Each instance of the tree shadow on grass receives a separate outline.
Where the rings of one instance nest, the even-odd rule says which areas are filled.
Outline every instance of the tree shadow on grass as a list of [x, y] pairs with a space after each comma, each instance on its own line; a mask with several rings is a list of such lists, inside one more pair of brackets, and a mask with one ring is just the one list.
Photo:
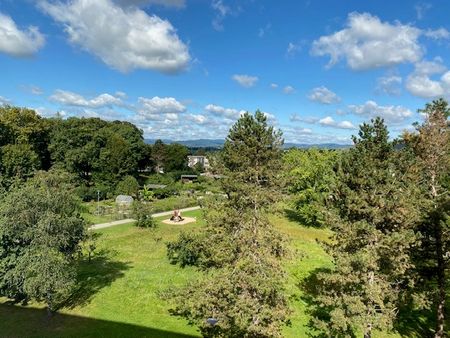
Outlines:
[[111, 285], [115, 280], [124, 276], [124, 272], [131, 267], [129, 263], [111, 260], [114, 254], [111, 250], [101, 250], [93, 256], [91, 260], [85, 259], [79, 261], [77, 265], [77, 277], [76, 288], [72, 294], [62, 305], [63, 308], [72, 308], [85, 305], [89, 303], [94, 295], [103, 288]]
[[34, 309], [19, 306], [0, 304], [0, 310], [1, 326], [0, 336], [9, 338], [18, 337], [104, 337], [137, 337], [160, 338], [191, 338], [196, 336], [173, 332], [130, 324], [82, 317], [58, 313], [54, 315], [51, 319], [48, 319], [46, 309]]
[[394, 326], [396, 331], [403, 337], [415, 337], [419, 338], [426, 337], [434, 337], [434, 333], [433, 329], [435, 328], [435, 320], [434, 316], [435, 312], [434, 309], [429, 309], [417, 310], [409, 308], [404, 308], [399, 310], [398, 319]]
[[323, 226], [317, 222], [312, 221], [304, 217], [298, 212], [292, 209], [286, 208], [283, 211], [285, 216], [289, 221], [297, 223], [310, 228], [323, 228]]
[[307, 308], [305, 312], [311, 318], [307, 326], [310, 328], [310, 333], [308, 333], [308, 337], [328, 337], [319, 331], [315, 324], [314, 319], [316, 318], [326, 322], [330, 318], [329, 313], [330, 309], [323, 307], [317, 300], [317, 298], [320, 294], [323, 286], [318, 276], [322, 273], [326, 273], [332, 271], [328, 268], [316, 268], [305, 278], [301, 280], [297, 283], [297, 286], [302, 292], [300, 299], [306, 304]]

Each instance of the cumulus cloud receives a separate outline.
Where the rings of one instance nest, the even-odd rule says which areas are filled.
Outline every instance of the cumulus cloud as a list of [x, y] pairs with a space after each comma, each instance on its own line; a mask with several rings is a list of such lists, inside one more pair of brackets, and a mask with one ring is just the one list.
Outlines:
[[[432, 61], [423, 61], [416, 64], [413, 72], [408, 77], [406, 81], [406, 88], [413, 95], [424, 98], [433, 98], [441, 96], [450, 96], [450, 71], [446, 71], [447, 69], [442, 63], [442, 59], [436, 58]], [[439, 79], [433, 79], [432, 76], [441, 75]]]
[[116, 0], [115, 2], [120, 5], [125, 7], [130, 6], [138, 6], [155, 5], [159, 5], [167, 7], [172, 7], [180, 9], [180, 8], [184, 8], [186, 4], [184, 0]]
[[246, 112], [243, 110], [239, 110], [231, 108], [224, 108], [224, 107], [212, 104], [207, 104], [209, 105], [205, 106], [205, 111], [215, 115], [224, 117], [230, 119], [237, 119]]
[[288, 85], [283, 88], [283, 92], [286, 94], [291, 94], [295, 92], [295, 88], [289, 85]]
[[208, 118], [204, 115], [200, 114], [191, 114], [187, 115], [187, 117], [188, 120], [200, 125], [206, 124], [208, 122]]
[[422, 46], [418, 43], [418, 39], [422, 33], [421, 30], [410, 25], [406, 25], [396, 22], [393, 24], [387, 22], [383, 22], [377, 17], [367, 13], [354, 13], [349, 14], [346, 26], [347, 27], [330, 35], [323, 36], [313, 42], [311, 53], [319, 57], [329, 55], [330, 59], [328, 66], [329, 68], [339, 62], [341, 59], [345, 59], [349, 67], [354, 70], [362, 70], [395, 65], [407, 62], [412, 63], [419, 61], [424, 53]]
[[154, 115], [167, 114], [178, 114], [182, 113], [186, 111], [186, 107], [182, 103], [178, 102], [175, 98], [171, 97], [160, 97], [156, 96], [150, 99], [145, 97], [139, 97], [138, 102], [140, 106], [139, 112], [146, 116]]
[[387, 122], [392, 123], [400, 123], [409, 118], [414, 114], [408, 108], [401, 106], [393, 106], [395, 105], [383, 106], [379, 105], [374, 101], [370, 100], [361, 105], [349, 105], [348, 107], [351, 113], [361, 116], [372, 118], [379, 116], [386, 120]]
[[238, 83], [240, 85], [247, 88], [253, 87], [259, 79], [255, 76], [253, 76], [242, 74], [236, 74], [232, 76], [232, 79]]
[[79, 94], [73, 92], [62, 90], [56, 90], [53, 95], [50, 96], [50, 100], [67, 106], [75, 106], [89, 108], [93, 109], [97, 108], [117, 106], [122, 106], [123, 102], [120, 97], [114, 96], [110, 94], [104, 93], [90, 99], [87, 99], [83, 96]]
[[333, 104], [341, 102], [341, 98], [336, 94], [324, 86], [320, 86], [322, 87], [317, 87], [312, 90], [308, 96], [308, 98], [312, 101], [314, 101], [323, 104]]
[[381, 93], [389, 95], [400, 95], [401, 93], [401, 89], [402, 79], [400, 76], [396, 75], [387, 75], [389, 76], [385, 76], [378, 78], [376, 92]]
[[186, 68], [190, 60], [190, 56], [186, 45], [179, 39], [174, 28], [169, 21], [160, 18], [154, 15], [149, 15], [144, 11], [134, 7], [124, 8], [117, 5], [110, 0], [75, 0], [65, 3], [60, 2], [52, 3], [45, 1], [40, 1], [40, 8], [55, 20], [63, 25], [70, 42], [95, 55], [109, 66], [122, 72], [128, 72], [135, 69], [150, 69], [168, 73], [178, 72]]
[[45, 38], [40, 32], [38, 28], [34, 26], [30, 26], [25, 30], [19, 29], [11, 17], [4, 14], [0, 13], [0, 52], [16, 57], [28, 57], [33, 55], [45, 45]]
[[278, 84], [274, 83], [271, 83], [270, 86], [272, 89], [277, 89], [278, 88]]
[[338, 122], [334, 120], [331, 116], [326, 116], [328, 117], [323, 118], [318, 121], [319, 124], [323, 126], [336, 128], [343, 129], [356, 129], [356, 127], [349, 121], [344, 121]]

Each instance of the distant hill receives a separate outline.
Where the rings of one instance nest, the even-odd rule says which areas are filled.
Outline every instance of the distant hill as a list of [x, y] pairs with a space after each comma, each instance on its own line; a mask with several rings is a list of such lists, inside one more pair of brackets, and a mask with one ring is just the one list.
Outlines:
[[[184, 140], [180, 140], [176, 141], [168, 139], [161, 139], [165, 144], [178, 143], [186, 146], [189, 148], [222, 148], [224, 143], [224, 139], [206, 139]], [[289, 143], [285, 143], [283, 148], [297, 148], [306, 149], [316, 147], [314, 148], [327, 149], [343, 149], [351, 147], [351, 145], [345, 145], [332, 143], [316, 144], [305, 144]], [[149, 144], [153, 144], [157, 139], [146, 139], [145, 142]]]

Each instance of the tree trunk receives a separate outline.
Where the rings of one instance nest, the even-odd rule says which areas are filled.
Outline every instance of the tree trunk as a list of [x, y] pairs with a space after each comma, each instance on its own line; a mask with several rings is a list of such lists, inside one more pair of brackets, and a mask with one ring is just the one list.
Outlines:
[[443, 255], [442, 230], [438, 220], [436, 220], [436, 243], [437, 265], [437, 276], [438, 290], [437, 313], [437, 317], [436, 327], [435, 338], [443, 338], [445, 333], [444, 331], [445, 313], [446, 290], [445, 275], [445, 263]]

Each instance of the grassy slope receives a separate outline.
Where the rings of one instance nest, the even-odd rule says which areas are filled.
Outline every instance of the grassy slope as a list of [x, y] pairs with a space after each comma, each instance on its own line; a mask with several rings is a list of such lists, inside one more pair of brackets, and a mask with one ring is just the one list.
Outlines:
[[[1, 336], [16, 337], [38, 336], [43, 337], [63, 336], [94, 337], [169, 337], [198, 336], [195, 329], [187, 325], [186, 321], [172, 316], [168, 313], [169, 305], [160, 296], [169, 286], [178, 286], [195, 277], [197, 272], [191, 268], [181, 269], [168, 263], [166, 256], [165, 242], [174, 239], [182, 229], [194, 231], [202, 227], [201, 211], [193, 211], [184, 215], [198, 218], [198, 223], [181, 226], [171, 226], [160, 224], [156, 230], [140, 229], [126, 225], [100, 230], [101, 235], [98, 245], [98, 253], [92, 263], [83, 263], [82, 287], [76, 295], [71, 308], [64, 309], [52, 319], [50, 323], [45, 320], [46, 316], [41, 306], [33, 305], [25, 307], [5, 305], [0, 298]], [[293, 312], [291, 317], [292, 325], [285, 330], [285, 337], [306, 337], [309, 330], [307, 326], [310, 317], [305, 313], [306, 303], [301, 299], [302, 293], [298, 286], [299, 280], [305, 277], [316, 268], [330, 265], [329, 259], [317, 243], [315, 239], [327, 239], [328, 231], [303, 227], [282, 217], [272, 216], [273, 223], [290, 238], [290, 246], [294, 249], [292, 259], [287, 262], [288, 280], [286, 289], [289, 296]], [[378, 337], [389, 337], [385, 334]]]

